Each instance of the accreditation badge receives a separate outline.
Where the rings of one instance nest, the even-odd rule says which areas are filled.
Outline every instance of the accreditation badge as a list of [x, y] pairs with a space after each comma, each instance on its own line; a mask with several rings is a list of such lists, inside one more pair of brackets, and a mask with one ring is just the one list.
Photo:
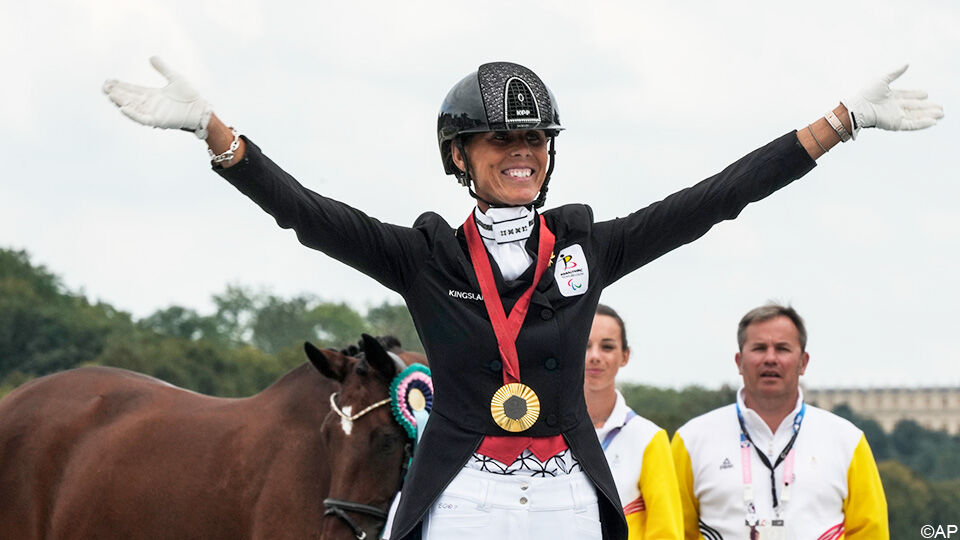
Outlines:
[[[779, 519], [769, 521], [765, 520], [755, 528], [756, 536], [756, 540], [787, 540], [786, 527], [785, 529], [783, 520]], [[753, 539], [754, 535], [749, 538]]]
[[495, 422], [503, 429], [510, 432], [521, 432], [526, 430], [534, 424], [539, 416], [540, 406], [538, 397], [532, 389], [521, 383], [509, 383], [497, 390], [491, 400], [491, 413]]

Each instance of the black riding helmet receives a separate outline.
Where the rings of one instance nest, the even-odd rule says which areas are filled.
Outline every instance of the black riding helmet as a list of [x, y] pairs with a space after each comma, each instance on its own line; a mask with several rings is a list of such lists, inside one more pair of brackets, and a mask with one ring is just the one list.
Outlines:
[[472, 134], [494, 131], [525, 130], [543, 130], [550, 139], [548, 169], [539, 195], [532, 205], [539, 209], [544, 203], [550, 178], [555, 162], [554, 140], [561, 128], [555, 98], [539, 77], [529, 69], [517, 64], [506, 62], [494, 62], [481, 65], [478, 70], [464, 78], [451, 89], [444, 100], [438, 116], [438, 140], [445, 173], [456, 176], [460, 184], [466, 186], [474, 198], [480, 199], [472, 188], [469, 168], [463, 172], [453, 163], [451, 145], [456, 144], [465, 161], [464, 139]]

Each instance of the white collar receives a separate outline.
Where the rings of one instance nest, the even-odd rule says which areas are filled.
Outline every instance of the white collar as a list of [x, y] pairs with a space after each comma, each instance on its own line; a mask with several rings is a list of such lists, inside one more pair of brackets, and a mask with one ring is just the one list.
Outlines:
[[613, 429], [617, 428], [621, 428], [626, 425], [628, 412], [631, 410], [625, 401], [625, 398], [619, 390], [615, 390], [616, 394], [616, 398], [614, 406], [610, 414], [601, 428], [595, 428], [599, 438], [602, 438]]
[[501, 244], [525, 240], [531, 235], [535, 223], [536, 213], [527, 207], [522, 206], [518, 207], [490, 207], [485, 214], [476, 206], [474, 214], [479, 234], [483, 238]]
[[[745, 405], [744, 399], [745, 387], [741, 387], [737, 393], [737, 403], [742, 411], [747, 428], [752, 434], [758, 431], [768, 433], [772, 436], [776, 433], [771, 433], [768, 425], [762, 419], [758, 413]], [[792, 430], [793, 421], [803, 404], [803, 389], [798, 387], [798, 397], [794, 408], [782, 421], [775, 432], [778, 433], [786, 429]]]

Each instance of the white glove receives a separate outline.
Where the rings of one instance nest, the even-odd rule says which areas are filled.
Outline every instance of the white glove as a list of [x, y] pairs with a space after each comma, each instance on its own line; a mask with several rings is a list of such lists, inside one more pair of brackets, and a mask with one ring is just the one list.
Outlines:
[[922, 90], [892, 90], [889, 85], [907, 70], [908, 63], [900, 68], [875, 80], [862, 89], [859, 94], [851, 98], [840, 101], [848, 109], [853, 127], [852, 135], [854, 140], [860, 128], [876, 127], [886, 130], [917, 130], [933, 126], [944, 115], [942, 106], [926, 101], [927, 92]]
[[206, 139], [208, 125], [212, 111], [210, 104], [201, 98], [196, 90], [183, 76], [169, 68], [165, 62], [155, 55], [149, 59], [153, 67], [168, 80], [168, 84], [161, 88], [148, 88], [111, 79], [104, 82], [103, 90], [112, 102], [119, 107], [121, 112], [136, 122], [157, 128], [191, 130], [199, 139]]

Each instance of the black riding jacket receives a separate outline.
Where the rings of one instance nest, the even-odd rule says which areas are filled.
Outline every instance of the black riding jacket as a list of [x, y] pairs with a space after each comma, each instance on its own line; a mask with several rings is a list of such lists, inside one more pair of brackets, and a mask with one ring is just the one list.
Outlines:
[[[215, 170], [274, 217], [281, 227], [294, 229], [301, 243], [350, 265], [404, 296], [431, 365], [435, 393], [432, 414], [405, 482], [391, 537], [396, 540], [417, 536], [419, 524], [433, 502], [471, 456], [485, 434], [510, 436], [491, 419], [490, 398], [503, 383], [501, 360], [461, 228], [453, 228], [436, 213], [423, 213], [410, 228], [382, 223], [345, 204], [326, 198], [302, 186], [247, 141], [246, 156], [235, 167]], [[542, 212], [548, 227], [556, 236], [554, 253], [558, 255], [537, 286], [517, 341], [521, 380], [536, 392], [542, 405], [538, 420], [523, 436], [562, 435], [597, 489], [605, 539], [626, 539], [627, 529], [615, 485], [586, 409], [583, 393], [584, 353], [595, 310], [604, 287], [662, 255], [705, 234], [716, 222], [735, 218], [747, 204], [763, 198], [811, 170], [815, 164], [791, 132], [740, 159], [720, 173], [623, 218], [594, 223], [592, 210], [586, 205], [568, 205]], [[491, 257], [495, 280], [507, 314], [533, 278], [534, 264], [516, 280], [505, 283]], [[538, 226], [525, 245], [535, 258], [539, 232]]]

